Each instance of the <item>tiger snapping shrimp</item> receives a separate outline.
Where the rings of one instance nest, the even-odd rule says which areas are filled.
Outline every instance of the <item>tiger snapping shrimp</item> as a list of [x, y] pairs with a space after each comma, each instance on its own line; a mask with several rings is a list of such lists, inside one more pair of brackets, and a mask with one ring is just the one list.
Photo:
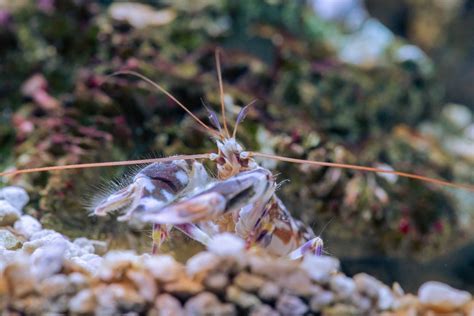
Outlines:
[[[131, 184], [114, 192], [101, 200], [93, 207], [93, 213], [98, 216], [104, 216], [115, 211], [122, 211], [117, 220], [124, 221], [135, 220], [152, 224], [152, 253], [157, 253], [173, 228], [177, 229], [193, 239], [205, 245], [209, 243], [216, 234], [227, 232], [235, 234], [245, 241], [247, 248], [257, 247], [262, 248], [275, 255], [298, 259], [308, 253], [319, 255], [323, 254], [323, 240], [313, 232], [311, 228], [293, 217], [275, 193], [277, 186], [276, 180], [271, 171], [260, 166], [254, 158], [270, 159], [295, 163], [391, 174], [436, 184], [474, 191], [474, 186], [466, 184], [458, 184], [414, 174], [384, 169], [345, 164], [297, 159], [244, 150], [243, 146], [235, 139], [239, 124], [243, 121], [253, 101], [241, 109], [234, 124], [233, 132], [229, 133], [224, 102], [224, 91], [220, 67], [219, 50], [215, 55], [220, 94], [221, 118], [205, 105], [213, 128], [203, 122], [178, 100], [162, 87], [140, 74], [132, 71], [120, 71], [111, 75], [134, 75], [151, 84], [166, 95], [185, 111], [213, 137], [217, 146], [217, 153], [209, 153], [142, 160], [49, 167], [3, 172], [0, 176], [43, 171], [137, 164], [148, 164], [135, 175]], [[209, 160], [215, 164], [217, 176], [214, 178], [209, 175], [201, 161]]]

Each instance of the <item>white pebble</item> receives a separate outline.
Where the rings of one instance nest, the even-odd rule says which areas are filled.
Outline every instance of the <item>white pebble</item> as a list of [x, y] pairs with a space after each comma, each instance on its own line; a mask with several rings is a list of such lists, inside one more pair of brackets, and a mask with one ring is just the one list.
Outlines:
[[183, 268], [181, 264], [177, 262], [174, 258], [168, 255], [162, 255], [158, 256], [152, 256], [144, 259], [144, 265], [156, 279], [162, 282], [168, 282], [173, 281], [178, 279], [183, 271]]
[[385, 310], [391, 308], [395, 303], [395, 298], [390, 288], [386, 285], [377, 279], [365, 273], [357, 273], [353, 278], [356, 284], [358, 291], [365, 294], [369, 297], [377, 300], [377, 306], [379, 310]]
[[339, 274], [331, 278], [330, 283], [330, 287], [332, 291], [336, 293], [337, 297], [342, 300], [349, 299], [355, 293], [356, 289], [356, 285], [353, 279], [341, 274]]
[[85, 290], [82, 290], [73, 297], [71, 299], [69, 302], [69, 308], [70, 312], [75, 313], [85, 313], [83, 314], [93, 313], [96, 306], [96, 302], [95, 297], [92, 290], [88, 289], [83, 289]]
[[103, 258], [95, 254], [85, 254], [81, 256], [77, 256], [70, 258], [70, 260], [87, 271], [93, 274], [97, 273], [103, 261]]
[[25, 205], [29, 202], [29, 197], [27, 193], [23, 188], [14, 186], [9, 186], [11, 187], [6, 187], [0, 190], [0, 199], [3, 199], [10, 203], [10, 204], [18, 210], [21, 211]]
[[244, 250], [245, 246], [245, 242], [240, 238], [233, 234], [229, 233], [223, 233], [218, 235], [217, 235], [209, 242], [208, 246], [208, 250], [218, 255], [223, 256], [237, 256], [241, 254]]
[[98, 273], [99, 277], [103, 280], [111, 280], [118, 276], [123, 274], [128, 267], [132, 266], [137, 259], [135, 252], [131, 251], [109, 251], [104, 257], [104, 262], [100, 267]]
[[338, 259], [327, 256], [306, 255], [303, 260], [301, 266], [309, 275], [311, 279], [317, 282], [322, 283], [326, 283], [329, 281], [331, 274], [336, 273], [340, 266], [340, 263]]
[[107, 248], [107, 243], [103, 241], [93, 240], [88, 239], [83, 237], [81, 237], [74, 240], [73, 244], [78, 246], [79, 247], [86, 253], [90, 253], [103, 254], [106, 252]]
[[22, 215], [21, 218], [14, 223], [14, 229], [20, 234], [24, 236], [28, 239], [35, 233], [41, 231], [42, 227], [39, 221], [35, 218], [29, 215]]
[[193, 276], [199, 273], [208, 271], [214, 269], [218, 265], [220, 261], [217, 255], [213, 253], [209, 252], [200, 252], [189, 259], [186, 263], [186, 271], [189, 276]]
[[18, 220], [21, 215], [21, 212], [7, 201], [5, 200], [0, 200], [0, 226], [4, 226], [13, 224], [16, 220]]
[[62, 269], [64, 257], [64, 254], [67, 248], [67, 242], [64, 240], [61, 241], [59, 240], [55, 242], [43, 247], [36, 249], [31, 256], [31, 261], [33, 266], [32, 269], [33, 274], [37, 277], [38, 280], [42, 280], [52, 276], [57, 273]]
[[22, 248], [25, 252], [29, 253], [33, 253], [36, 249], [56, 243], [62, 243], [66, 244], [68, 242], [66, 238], [59, 233], [55, 232], [51, 230], [43, 230], [36, 233], [32, 234], [29, 241], [24, 243]]
[[443, 310], [453, 310], [461, 307], [465, 304], [472, 299], [472, 295], [468, 292], [455, 289], [448, 285], [440, 282], [430, 281], [425, 283], [420, 287], [418, 291], [418, 295], [420, 303], [426, 306], [433, 307]]

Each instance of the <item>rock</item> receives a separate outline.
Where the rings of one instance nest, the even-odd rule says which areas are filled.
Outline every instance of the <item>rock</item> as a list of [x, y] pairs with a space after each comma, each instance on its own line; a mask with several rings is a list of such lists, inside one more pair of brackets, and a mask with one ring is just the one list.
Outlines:
[[206, 273], [211, 270], [216, 269], [220, 262], [221, 261], [217, 255], [213, 253], [209, 252], [200, 252], [189, 259], [186, 263], [186, 271], [188, 275], [192, 277], [202, 273]]
[[97, 302], [97, 306], [95, 312], [97, 314], [118, 314], [119, 311], [124, 310], [128, 312], [135, 312], [140, 313], [145, 309], [146, 303], [145, 299], [139, 295], [135, 289], [131, 285], [123, 283], [113, 283], [108, 285], [104, 284], [96, 288], [95, 294]]
[[130, 269], [126, 273], [126, 277], [133, 282], [134, 285], [138, 292], [146, 301], [151, 302], [155, 299], [158, 291], [155, 280], [145, 271], [141, 270]]
[[[2, 279], [1, 274], [1, 273], [10, 263], [14, 262], [18, 254], [17, 251], [13, 250], [8, 250], [4, 248], [0, 247], [0, 280]], [[1, 296], [0, 299], [1, 301]]]
[[462, 129], [466, 127], [472, 123], [473, 117], [471, 110], [466, 106], [459, 104], [455, 104], [451, 103], [446, 105], [443, 109], [442, 114], [444, 118], [452, 124], [455, 128]]
[[430, 281], [425, 283], [419, 288], [418, 293], [419, 300], [421, 304], [438, 312], [447, 312], [454, 311], [462, 307], [466, 304], [472, 299], [472, 295], [468, 292], [455, 289], [446, 284], [439, 282], [434, 281]]
[[324, 256], [306, 255], [303, 260], [301, 267], [307, 272], [311, 279], [319, 283], [323, 284], [327, 283], [330, 279], [331, 275], [339, 269], [340, 265], [339, 260], [328, 256]]
[[319, 287], [311, 282], [311, 280], [305, 271], [299, 269], [295, 269], [292, 273], [280, 275], [276, 277], [278, 285], [282, 288], [284, 288], [290, 293], [299, 296], [307, 297], [311, 297], [315, 292], [319, 290]]
[[29, 215], [22, 215], [14, 224], [14, 228], [18, 233], [22, 235], [27, 239], [28, 239], [34, 234], [42, 230], [42, 226], [39, 221], [35, 218]]
[[322, 291], [316, 294], [311, 298], [310, 303], [310, 307], [313, 312], [318, 312], [322, 311], [324, 307], [331, 305], [335, 300], [335, 296], [333, 292], [324, 290], [322, 290]]
[[7, 266], [4, 271], [4, 275], [7, 281], [9, 289], [11, 290], [11, 295], [15, 298], [20, 298], [25, 296], [33, 292], [35, 287], [36, 281], [35, 277], [32, 272], [30, 268], [29, 259], [25, 256], [21, 256], [16, 260], [12, 263]]
[[[6, 310], [9, 300], [8, 294], [9, 290], [7, 281], [5, 277], [0, 273], [0, 310], [2, 311]], [[1, 272], [3, 270], [1, 266], [0, 269]]]
[[11, 205], [8, 201], [4, 200], [0, 200], [0, 226], [7, 226], [12, 224], [21, 217], [21, 213], [18, 209]]
[[[73, 257], [69, 260], [75, 264], [82, 269], [91, 273], [92, 274], [97, 274], [102, 265], [104, 259], [101, 257], [95, 254], [86, 254], [81, 256]], [[108, 271], [112, 274], [113, 272]], [[106, 274], [105, 272], [102, 273]]]
[[64, 255], [67, 246], [65, 241], [60, 242], [56, 242], [46, 246], [36, 249], [31, 256], [31, 261], [32, 265], [31, 269], [34, 274], [38, 280], [43, 280], [47, 278], [52, 276], [60, 271], [63, 267]]
[[72, 294], [70, 285], [69, 280], [67, 276], [62, 274], [58, 274], [60, 275], [55, 275], [48, 278], [44, 280], [39, 284], [38, 289], [42, 296], [49, 298], [54, 298], [64, 294]]
[[234, 278], [233, 283], [241, 289], [248, 292], [252, 292], [254, 293], [258, 291], [263, 285], [266, 281], [264, 279], [258, 276], [250, 274], [246, 272], [241, 272]]
[[[373, 303], [372, 299], [371, 299], [366, 296], [361, 295], [361, 294], [356, 292], [351, 298], [350, 302], [356, 307], [358, 308], [360, 312], [366, 313], [373, 309]], [[390, 309], [395, 309], [395, 305], [391, 305]]]
[[177, 297], [182, 299], [186, 299], [199, 293], [204, 290], [204, 287], [199, 283], [189, 279], [183, 277], [176, 281], [169, 283], [165, 283], [164, 290]]
[[248, 310], [258, 307], [262, 304], [258, 297], [254, 295], [241, 290], [235, 286], [229, 286], [226, 291], [226, 300], [234, 304], [243, 309]]
[[15, 208], [20, 212], [29, 201], [29, 197], [27, 193], [23, 188], [14, 186], [11, 186], [0, 189], [0, 199], [2, 199], [6, 201]]
[[105, 281], [109, 282], [114, 281], [121, 280], [125, 273], [127, 268], [131, 267], [133, 263], [137, 260], [135, 252], [131, 251], [109, 251], [104, 257], [103, 264], [101, 264], [97, 273], [100, 278]]
[[115, 19], [121, 21], [126, 21], [131, 25], [136, 28], [143, 28], [149, 26], [157, 26], [167, 24], [174, 20], [176, 16], [175, 12], [171, 10], [156, 10], [151, 6], [143, 4], [137, 3], [115, 3], [109, 7], [109, 14]]
[[144, 260], [144, 265], [156, 279], [161, 282], [171, 282], [179, 279], [179, 277], [184, 273], [184, 267], [179, 263], [172, 257], [168, 255], [161, 255], [159, 256], [153, 256], [149, 257]]
[[276, 306], [277, 311], [284, 315], [292, 316], [301, 315], [305, 314], [308, 310], [308, 307], [299, 297], [291, 295], [286, 294], [282, 294], [277, 301]]
[[66, 238], [63, 235], [51, 230], [42, 230], [32, 234], [29, 241], [24, 243], [22, 248], [25, 252], [29, 253], [33, 253], [37, 249], [46, 245], [50, 245], [54, 243], [64, 243], [68, 242]]
[[87, 287], [88, 283], [89, 285], [88, 279], [84, 274], [77, 272], [73, 272], [68, 275], [69, 282], [71, 289], [71, 291], [78, 292], [83, 289]]
[[0, 229], [0, 248], [6, 249], [8, 250], [12, 250], [20, 248], [22, 244], [19, 238], [16, 237], [13, 233], [8, 230], [4, 229]]
[[245, 247], [245, 242], [234, 234], [228, 233], [223, 233], [217, 235], [211, 240], [207, 246], [209, 251], [220, 256], [238, 256], [244, 251]]
[[214, 292], [223, 292], [225, 288], [229, 284], [229, 280], [228, 276], [224, 273], [214, 273], [209, 275], [204, 279], [203, 284], [210, 290]]
[[377, 300], [377, 308], [380, 310], [385, 310], [390, 308], [394, 305], [395, 301], [394, 295], [392, 294], [391, 289], [380, 281], [373, 277], [367, 274], [363, 273], [358, 273], [353, 278], [355, 282], [357, 289], [360, 293], [366, 294], [370, 298]]
[[191, 298], [186, 302], [185, 306], [185, 310], [187, 315], [235, 315], [237, 314], [234, 306], [230, 304], [222, 304], [219, 300], [214, 294], [207, 292], [203, 292]]
[[277, 299], [281, 292], [281, 288], [275, 283], [274, 282], [266, 281], [260, 288], [258, 292], [258, 295], [262, 300], [267, 301], [273, 301]]
[[96, 300], [92, 290], [89, 289], [82, 290], [70, 299], [68, 306], [71, 313], [86, 314], [92, 314], [96, 307]]
[[275, 310], [268, 305], [264, 304], [266, 305], [261, 305], [257, 307], [252, 309], [249, 314], [251, 316], [279, 316], [280, 314]]
[[156, 298], [155, 303], [155, 308], [157, 309], [158, 313], [157, 315], [164, 316], [179, 316], [184, 315], [184, 310], [181, 305], [180, 301], [174, 297], [168, 294], [161, 294]]
[[36, 295], [29, 295], [20, 299], [16, 299], [10, 303], [10, 307], [14, 310], [22, 311], [26, 315], [44, 315], [44, 312], [48, 310], [50, 306], [48, 304], [47, 300], [40, 296]]
[[90, 253], [94, 253], [99, 255], [103, 255], [106, 253], [107, 249], [107, 243], [103, 241], [93, 240], [88, 239], [83, 237], [74, 240], [72, 244], [76, 245], [81, 248], [85, 252]]
[[341, 274], [332, 277], [329, 283], [330, 289], [335, 293], [338, 300], [346, 300], [353, 296], [355, 294], [356, 290], [356, 285], [353, 279]]
[[266, 256], [252, 256], [248, 259], [250, 267], [252, 273], [267, 277], [271, 279], [282, 276], [288, 275], [295, 271], [296, 266], [294, 262], [286, 259], [270, 257]]

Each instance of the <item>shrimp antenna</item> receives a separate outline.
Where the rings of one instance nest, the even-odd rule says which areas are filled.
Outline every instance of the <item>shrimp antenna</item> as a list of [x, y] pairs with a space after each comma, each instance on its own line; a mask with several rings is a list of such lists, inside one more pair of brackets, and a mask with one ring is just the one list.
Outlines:
[[241, 109], [237, 117], [234, 129], [232, 134], [232, 138], [235, 138], [239, 124], [243, 121], [248, 113], [250, 108], [257, 100], [258, 99], [255, 99], [253, 100]]
[[137, 72], [133, 71], [125, 70], [121, 70], [123, 71], [118, 71], [111, 74], [106, 77], [109, 78], [113, 76], [122, 75], [131, 75], [139, 78], [151, 85], [166, 95], [171, 99], [186, 112], [197, 122], [213, 135], [217, 136], [220, 134], [208, 126], [201, 120], [196, 116], [184, 105], [178, 100], [169, 92], [160, 85], [156, 83], [147, 77]]
[[215, 54], [216, 65], [219, 84], [220, 95], [221, 111], [224, 129], [225, 132], [227, 137], [230, 135], [228, 129], [226, 119], [225, 109], [224, 98], [224, 94], [222, 77], [220, 59], [220, 49], [216, 49]]
[[119, 161], [112, 162], [92, 163], [74, 164], [70, 165], [58, 166], [43, 167], [9, 171], [1, 172], [0, 177], [7, 176], [13, 176], [21, 174], [33, 173], [37, 172], [56, 171], [61, 170], [74, 169], [95, 168], [102, 167], [121, 166], [143, 164], [148, 164], [158, 162], [164, 162], [173, 161], [179, 159], [185, 160], [204, 159], [209, 159], [209, 154], [205, 153], [206, 154], [183, 155], [179, 155], [167, 157], [160, 158], [146, 159], [135, 160]]
[[402, 177], [414, 179], [426, 182], [444, 186], [467, 190], [473, 192], [474, 192], [474, 186], [467, 184], [458, 184], [442, 180], [419, 175], [415, 174], [384, 169], [348, 164], [344, 164], [327, 162], [315, 161], [300, 159], [286, 157], [263, 153], [255, 152], [249, 152], [249, 156], [265, 158], [275, 160], [283, 161], [300, 164], [306, 164], [320, 166], [348, 169], [370, 172], [382, 173], [389, 174], [393, 174]]

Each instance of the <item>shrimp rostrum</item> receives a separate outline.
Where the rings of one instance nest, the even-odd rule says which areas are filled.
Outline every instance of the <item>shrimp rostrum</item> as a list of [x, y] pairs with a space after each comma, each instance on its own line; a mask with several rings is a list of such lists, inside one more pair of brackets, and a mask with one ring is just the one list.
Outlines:
[[[236, 139], [237, 128], [244, 118], [253, 102], [242, 108], [236, 119], [232, 134], [229, 132], [224, 105], [224, 94], [220, 68], [219, 54], [216, 50], [216, 65], [220, 91], [221, 121], [215, 112], [206, 107], [213, 129], [203, 122], [178, 100], [162, 87], [138, 73], [130, 71], [117, 72], [111, 75], [127, 74], [136, 76], [149, 83], [165, 94], [186, 112], [212, 136], [217, 146], [217, 152], [191, 155], [186, 155], [144, 160], [73, 165], [20, 170], [0, 173], [0, 176], [45, 171], [149, 163], [135, 175], [131, 184], [114, 192], [101, 200], [92, 208], [95, 215], [103, 216], [115, 211], [121, 211], [118, 221], [138, 221], [152, 224], [153, 253], [158, 252], [162, 244], [169, 236], [171, 229], [176, 228], [193, 239], [205, 245], [217, 234], [227, 232], [235, 234], [244, 240], [248, 248], [256, 246], [276, 255], [297, 259], [308, 253], [321, 255], [323, 251], [323, 240], [315, 235], [312, 229], [293, 217], [275, 193], [277, 186], [276, 179], [270, 170], [259, 166], [255, 158], [270, 159], [302, 164], [357, 170], [367, 172], [387, 173], [440, 185], [453, 187], [474, 192], [474, 186], [467, 184], [457, 184], [415, 174], [363, 166], [297, 159], [249, 151], [245, 151], [243, 147]], [[215, 177], [210, 177], [203, 164], [204, 159], [210, 161], [216, 165]]]

